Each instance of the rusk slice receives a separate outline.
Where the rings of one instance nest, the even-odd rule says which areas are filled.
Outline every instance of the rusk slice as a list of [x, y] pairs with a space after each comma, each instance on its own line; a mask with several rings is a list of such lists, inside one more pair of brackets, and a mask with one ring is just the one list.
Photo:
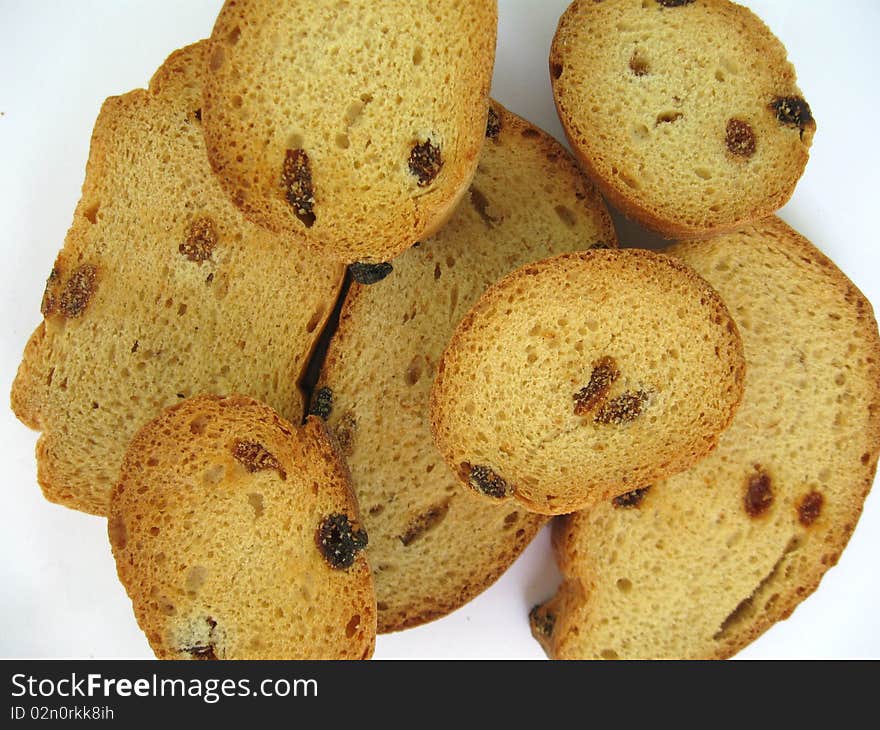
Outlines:
[[430, 3], [393, 0], [238, 0], [226, 2], [215, 24], [205, 93], [205, 133], [212, 166], [229, 194], [249, 218], [273, 230], [287, 232], [300, 241], [318, 245], [347, 262], [382, 263], [438, 230], [465, 192], [476, 167], [485, 129], [488, 93], [494, 60], [498, 8], [494, 0], [439, 0]]
[[428, 408], [430, 388], [441, 353], [461, 317], [491, 283], [521, 264], [561, 252], [595, 246], [617, 246], [613, 228], [601, 198], [579, 172], [572, 158], [549, 136], [493, 102], [486, 143], [473, 184], [448, 225], [439, 234], [393, 260], [393, 271], [378, 284], [352, 286], [344, 307], [339, 328], [332, 341], [312, 409], [326, 417], [347, 457], [370, 539], [369, 555], [375, 574], [380, 631], [391, 631], [423, 623], [454, 610], [490, 585], [525, 547], [545, 520], [511, 505], [502, 510], [461, 489], [432, 444]]
[[370, 568], [362, 551], [366, 544], [346, 468], [318, 418], [297, 429], [265, 405], [244, 396], [197, 396], [167, 410], [138, 432], [125, 456], [119, 482], [113, 491], [108, 531], [120, 578], [132, 600], [135, 615], [158, 659], [363, 659], [371, 657], [375, 641], [376, 613]]
[[739, 232], [698, 243], [677, 245], [670, 250], [709, 280], [724, 298], [742, 333], [747, 363], [744, 400], [715, 452], [687, 472], [621, 499], [563, 519], [555, 533], [556, 554], [565, 579], [557, 597], [533, 612], [533, 630], [552, 658], [724, 658], [733, 654], [793, 611], [818, 585], [825, 572], [836, 563], [855, 526], [875, 475], [880, 439], [880, 338], [870, 304], [835, 265], [801, 236], [774, 217]]
[[805, 167], [816, 126], [783, 45], [750, 10], [725, 0], [575, 0], [561, 18], [550, 56], [550, 71], [557, 108], [568, 138], [582, 163], [607, 197], [624, 212], [667, 238], [701, 237], [768, 216], [788, 201]]
[[344, 267], [246, 221], [228, 199], [210, 171], [202, 137], [200, 84], [205, 44], [197, 44], [172, 54], [152, 80], [149, 88], [106, 100], [95, 126], [83, 190], [72, 225], [50, 275], [42, 303], [44, 320], [29, 340], [12, 391], [13, 410], [24, 423], [43, 432], [37, 446], [38, 478], [47, 499], [84, 511], [105, 514], [125, 449], [136, 430], [167, 406], [192, 394], [245, 392], [264, 401], [291, 420], [300, 421], [304, 403], [297, 384], [340, 288]]
[[447, 462], [467, 487], [498, 503], [511, 498], [528, 510], [546, 514], [566, 514], [686, 469], [711, 450], [730, 421], [742, 394], [743, 364], [741, 340], [722, 300], [702, 278], [675, 259], [648, 251], [629, 249], [590, 251], [563, 255], [522, 267], [488, 290], [460, 323], [439, 364], [431, 398], [433, 438]]

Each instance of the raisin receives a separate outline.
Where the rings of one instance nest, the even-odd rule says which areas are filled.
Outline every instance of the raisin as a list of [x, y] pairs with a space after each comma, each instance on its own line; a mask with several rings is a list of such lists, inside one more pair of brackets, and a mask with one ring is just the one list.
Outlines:
[[772, 504], [774, 497], [771, 487], [771, 479], [768, 473], [756, 465], [755, 469], [755, 473], [748, 477], [746, 492], [744, 498], [744, 507], [747, 514], [752, 517], [757, 517], [766, 511]]
[[498, 499], [502, 499], [512, 494], [514, 490], [508, 484], [504, 479], [488, 467], [481, 465], [477, 465], [470, 468], [468, 472], [468, 481], [469, 485], [481, 493], [487, 496]]
[[316, 531], [316, 542], [319, 550], [329, 565], [335, 569], [347, 569], [354, 563], [357, 553], [367, 547], [368, 537], [364, 530], [355, 530], [348, 516], [344, 514], [331, 514], [323, 520]]
[[97, 275], [97, 268], [89, 263], [80, 266], [75, 270], [67, 281], [60, 295], [59, 307], [61, 314], [69, 318], [75, 318], [81, 315], [87, 306], [94, 292]]
[[45, 318], [54, 313], [58, 304], [58, 294], [57, 290], [60, 282], [60, 274], [57, 268], [53, 267], [47, 280], [41, 304], [41, 312]]
[[353, 413], [347, 411], [340, 419], [335, 429], [335, 433], [338, 446], [342, 454], [347, 457], [352, 455], [354, 448], [354, 442], [357, 429], [357, 422]]
[[368, 285], [374, 284], [386, 278], [393, 270], [392, 264], [386, 262], [377, 264], [359, 263], [354, 263], [349, 266], [349, 270], [354, 280], [359, 284]]
[[501, 118], [493, 107], [490, 106], [488, 112], [488, 118], [485, 136], [490, 139], [496, 139], [501, 131]]
[[194, 660], [217, 660], [217, 657], [215, 653], [215, 648], [213, 644], [208, 644], [206, 645], [198, 645], [184, 648], [181, 650], [190, 654], [191, 654]]
[[429, 139], [422, 143], [414, 145], [409, 156], [409, 171], [418, 178], [418, 187], [426, 187], [434, 180], [439, 173], [443, 165], [440, 148], [434, 145]]
[[543, 609], [542, 605], [536, 605], [529, 611], [529, 619], [533, 632], [547, 638], [551, 636], [555, 627], [556, 618], [554, 614]]
[[281, 175], [281, 182], [287, 201], [292, 207], [297, 218], [308, 228], [315, 224], [314, 204], [315, 202], [310, 161], [306, 152], [301, 149], [288, 149], [286, 152]]
[[775, 112], [777, 120], [784, 125], [799, 128], [802, 135], [805, 128], [813, 124], [814, 121], [809, 104], [802, 97], [792, 96], [787, 97], [777, 97], [770, 103], [770, 109]]
[[594, 422], [607, 425], [611, 424], [618, 425], [632, 422], [640, 416], [648, 397], [646, 392], [642, 391], [633, 392], [628, 391], [615, 398], [603, 404], [594, 417]]
[[612, 503], [615, 508], [633, 508], [638, 507], [651, 487], [647, 486], [645, 487], [636, 489], [613, 498]]
[[179, 252], [193, 262], [200, 263], [211, 258], [212, 253], [217, 241], [217, 235], [213, 220], [208, 217], [199, 217], [192, 221], [185, 241], [179, 245]]
[[823, 495], [817, 491], [813, 491], [804, 496], [800, 501], [797, 507], [798, 517], [799, 521], [803, 526], [808, 527], [819, 517], [824, 501]]
[[286, 473], [277, 458], [258, 442], [242, 440], [236, 440], [233, 445], [232, 452], [235, 459], [250, 473], [271, 469], [277, 470], [282, 479], [286, 479]]
[[316, 391], [312, 399], [308, 414], [320, 417], [322, 420], [327, 421], [331, 413], [333, 404], [333, 394], [331, 388], [325, 386]]
[[756, 147], [756, 139], [754, 131], [750, 124], [742, 120], [736, 119], [730, 119], [727, 124], [726, 133], [726, 144], [729, 151], [733, 154], [742, 157], [750, 157], [755, 153]]
[[404, 546], [408, 546], [439, 524], [446, 516], [449, 510], [449, 501], [447, 500], [430, 508], [424, 513], [416, 517], [410, 524], [403, 535], [399, 536], [400, 541]]
[[657, 3], [663, 7], [670, 8], [675, 7], [679, 7], [690, 4], [694, 2], [694, 0], [657, 0]]
[[197, 108], [193, 113], [194, 117], [198, 122], [202, 122], [202, 110], [201, 108]]
[[613, 358], [605, 356], [594, 363], [592, 372], [588, 384], [572, 396], [575, 402], [574, 413], [579, 416], [585, 415], [594, 409], [606, 395], [611, 386], [619, 377], [620, 373]]

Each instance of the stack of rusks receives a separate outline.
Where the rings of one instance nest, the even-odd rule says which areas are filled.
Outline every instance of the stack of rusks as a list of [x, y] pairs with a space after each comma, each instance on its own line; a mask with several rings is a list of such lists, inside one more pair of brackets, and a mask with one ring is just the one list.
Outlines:
[[[209, 38], [171, 54], [144, 89], [106, 100], [95, 125], [81, 198], [41, 299], [43, 320], [29, 340], [12, 392], [12, 407], [23, 423], [40, 431], [36, 474], [47, 500], [108, 518], [109, 542], [139, 625], [158, 658], [369, 658], [378, 632], [398, 631], [446, 616], [494, 583], [550, 519], [562, 584], [523, 620], [551, 658], [727, 658], [793, 611], [837, 561], [859, 518], [880, 452], [880, 339], [870, 304], [832, 261], [773, 214], [793, 195], [817, 127], [780, 42], [752, 12], [726, 0], [576, 0], [563, 14], [549, 54], [548, 78], [572, 152], [489, 97], [498, 20], [494, 0], [391, 1], [227, 0]], [[620, 247], [605, 201], [672, 243], [662, 252]]]

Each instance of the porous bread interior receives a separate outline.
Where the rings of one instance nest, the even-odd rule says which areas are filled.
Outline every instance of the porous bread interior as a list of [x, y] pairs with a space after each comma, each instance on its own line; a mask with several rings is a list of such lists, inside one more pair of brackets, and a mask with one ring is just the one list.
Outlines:
[[[205, 132], [212, 164], [227, 190], [246, 215], [261, 224], [319, 244], [346, 261], [378, 262], [387, 260], [438, 230], [466, 189], [476, 166], [485, 128], [488, 93], [494, 59], [497, 13], [495, 0], [439, 0], [433, 3], [403, 3], [392, 0], [305, 3], [294, 0], [248, 0], [225, 4], [214, 27], [209, 79], [205, 89]], [[294, 214], [279, 181], [287, 149], [303, 149], [309, 157], [314, 189], [314, 224], [308, 228]], [[428, 140], [440, 148], [444, 165], [434, 181], [422, 188], [408, 166], [412, 148]]]
[[[472, 465], [486, 466], [505, 480], [517, 502], [533, 512], [562, 515], [685, 469], [712, 449], [732, 416], [741, 396], [743, 363], [740, 337], [722, 301], [706, 282], [676, 260], [648, 251], [628, 249], [590, 251], [560, 256], [520, 268], [490, 289], [459, 324], [439, 367], [431, 401], [434, 438], [447, 463], [466, 482]], [[628, 393], [644, 393], [648, 397], [640, 415], [628, 423], [596, 423], [597, 410], [578, 416], [574, 396], [588, 384], [595, 364], [607, 356], [614, 360], [621, 376], [607, 392], [610, 400]]]
[[[705, 0], [667, 9], [654, 0], [606, 0], [600, 3], [574, 2], [561, 19], [549, 61], [557, 107], [571, 145], [607, 197], [625, 213], [668, 238], [702, 236], [764, 217], [781, 207], [789, 199], [805, 167], [815, 127], [812, 122], [802, 131], [780, 123], [770, 105], [776, 97], [802, 96], [784, 46], [750, 10], [725, 0]], [[725, 142], [729, 119], [745, 120], [756, 134], [756, 151], [749, 159], [731, 154]]]
[[[836, 563], [853, 530], [874, 477], [880, 445], [880, 340], [871, 306], [849, 280], [811, 244], [774, 217], [739, 232], [699, 243], [677, 245], [670, 250], [706, 277], [725, 299], [743, 335], [747, 364], [745, 393], [741, 406], [715, 452], [687, 472], [652, 486], [639, 508], [621, 509], [606, 503], [563, 520], [555, 536], [557, 556], [566, 580], [557, 598], [542, 609], [555, 616], [555, 629], [545, 643], [550, 655], [557, 658], [723, 658], [732, 655], [789, 613], [816, 588], [825, 571]], [[743, 505], [749, 480], [760, 469], [769, 475], [773, 500], [765, 513], [750, 518]], [[825, 498], [817, 519], [808, 528], [799, 522], [798, 507], [805, 495], [815, 491]]]
[[[74, 319], [52, 314], [33, 332], [12, 390], [12, 407], [24, 423], [43, 432], [37, 446], [38, 479], [48, 500], [103, 515], [125, 450], [135, 431], [166, 406], [192, 394], [244, 392], [264, 400], [289, 419], [300, 420], [304, 406], [298, 383], [315, 343], [333, 307], [344, 273], [342, 265], [247, 222], [229, 201], [209, 169], [198, 116], [204, 42], [173, 53], [151, 81], [150, 88], [107, 99], [96, 122], [81, 200], [55, 266], [63, 281], [82, 263], [97, 266], [97, 286], [84, 311]], [[179, 252], [194, 220], [210, 217], [218, 238], [210, 259], [198, 263]]]
[[[312, 418], [301, 428], [295, 428], [266, 406], [246, 397], [194, 397], [164, 412], [138, 433], [124, 459], [120, 480], [112, 494], [109, 535], [120, 578], [132, 600], [136, 617], [159, 659], [190, 659], [209, 651], [217, 659], [359, 659], [371, 656], [375, 638], [375, 602], [369, 565], [362, 551], [349, 569], [332, 569], [319, 551], [315, 534], [326, 515], [345, 514], [357, 525], [357, 510], [345, 467], [318, 420]], [[271, 468], [250, 472], [232, 454], [237, 440], [261, 444], [280, 464], [281, 470]]]
[[394, 271], [384, 280], [371, 286], [353, 285], [346, 301], [338, 331], [331, 343], [319, 385], [332, 388], [334, 405], [328, 423], [348, 446], [347, 458], [370, 538], [368, 551], [375, 575], [380, 631], [393, 631], [437, 618], [462, 605], [491, 584], [516, 557], [546, 520], [512, 506], [499, 509], [460, 486], [432, 444], [428, 408], [429, 393], [439, 358], [458, 321], [491, 283], [521, 264], [561, 252], [586, 248], [597, 243], [616, 246], [614, 231], [604, 203], [561, 146], [543, 132], [493, 102], [500, 119], [500, 133], [486, 143], [474, 181], [451, 221], [439, 234], [393, 260]]

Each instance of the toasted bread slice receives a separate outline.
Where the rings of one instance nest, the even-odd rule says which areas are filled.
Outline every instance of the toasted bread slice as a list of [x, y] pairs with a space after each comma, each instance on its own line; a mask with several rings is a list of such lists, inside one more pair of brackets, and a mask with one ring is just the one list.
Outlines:
[[104, 515], [125, 449], [136, 430], [165, 407], [193, 394], [245, 392], [266, 402], [292, 421], [301, 419], [304, 401], [297, 385], [338, 293], [345, 272], [341, 264], [246, 221], [220, 188], [208, 165], [200, 124], [204, 42], [173, 53], [151, 81], [150, 88], [107, 99], [96, 122], [82, 195], [64, 245], [49, 277], [42, 305], [44, 319], [29, 340], [12, 391], [12, 409], [25, 424], [43, 432], [37, 446], [38, 478], [47, 499], [80, 510]]
[[880, 338], [870, 304], [838, 268], [805, 239], [774, 217], [740, 231], [703, 242], [676, 245], [669, 251], [705, 276], [725, 299], [742, 332], [747, 362], [745, 393], [742, 404], [716, 451], [690, 470], [638, 492], [563, 519], [554, 534], [557, 557], [565, 579], [557, 597], [533, 612], [533, 631], [553, 658], [670, 658], [701, 659], [729, 657], [793, 611], [837, 561], [854, 528], [875, 475], [880, 444]]

